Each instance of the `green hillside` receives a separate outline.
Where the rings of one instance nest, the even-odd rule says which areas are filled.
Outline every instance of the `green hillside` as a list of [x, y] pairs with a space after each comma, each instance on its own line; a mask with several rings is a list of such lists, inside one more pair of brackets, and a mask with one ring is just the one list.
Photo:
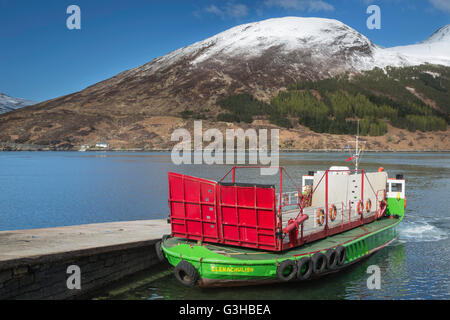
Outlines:
[[303, 82], [290, 85], [285, 91], [281, 91], [269, 104], [259, 101], [249, 94], [242, 94], [228, 97], [217, 102], [224, 111], [217, 117], [218, 121], [239, 122], [252, 122], [255, 116], [263, 116], [273, 123], [283, 127], [291, 128], [295, 121], [318, 133], [354, 134], [356, 130], [356, 121], [360, 120], [361, 134], [375, 136], [384, 135], [387, 131], [387, 122], [398, 128], [403, 128], [412, 131], [429, 131], [446, 130], [450, 119], [450, 68], [442, 66], [424, 65], [416, 67], [377, 69], [359, 74], [347, 74], [324, 80]]

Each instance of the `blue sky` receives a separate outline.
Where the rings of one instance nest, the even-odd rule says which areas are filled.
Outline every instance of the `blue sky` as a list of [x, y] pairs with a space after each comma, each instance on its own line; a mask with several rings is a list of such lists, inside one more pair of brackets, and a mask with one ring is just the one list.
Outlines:
[[[439, 28], [450, 23], [450, 0], [420, 0], [416, 1], [400, 0], [270, 0], [256, 1], [234, 0], [121, 0], [39, 0], [0, 0], [0, 92], [13, 96], [37, 101], [41, 101], [76, 92], [125, 70], [139, 66], [171, 51], [211, 36], [236, 25], [275, 17], [292, 16], [312, 16], [338, 19], [367, 36], [377, 44], [389, 47], [417, 43], [425, 39]], [[370, 4], [380, 5], [382, 15], [381, 30], [369, 30], [366, 26], [367, 15], [366, 10]], [[81, 8], [81, 30], [67, 30], [66, 20], [69, 16], [66, 12], [67, 7], [74, 4]]]

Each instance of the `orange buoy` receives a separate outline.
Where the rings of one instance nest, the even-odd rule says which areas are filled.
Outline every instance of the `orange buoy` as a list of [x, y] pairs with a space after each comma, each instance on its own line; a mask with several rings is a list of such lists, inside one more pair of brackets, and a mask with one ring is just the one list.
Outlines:
[[366, 203], [366, 209], [367, 213], [369, 213], [371, 209], [372, 205], [370, 198]]
[[359, 215], [362, 215], [364, 209], [364, 205], [362, 201], [363, 200], [359, 200], [357, 206], [357, 211]]
[[324, 224], [325, 220], [325, 213], [323, 209], [319, 208], [317, 211], [316, 217], [317, 219], [316, 218], [317, 223], [321, 226]]
[[331, 221], [335, 221], [337, 214], [337, 209], [335, 205], [333, 205], [333, 206], [329, 208], [329, 217]]

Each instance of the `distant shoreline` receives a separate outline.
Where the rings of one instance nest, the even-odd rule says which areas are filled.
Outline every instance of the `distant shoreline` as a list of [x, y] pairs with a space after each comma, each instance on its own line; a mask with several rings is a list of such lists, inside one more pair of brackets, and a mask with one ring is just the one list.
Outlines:
[[[4, 142], [0, 142], [0, 152], [29, 151], [45, 151], [52, 152], [50, 151], [67, 152], [138, 152], [171, 152], [173, 149], [142, 149], [138, 148], [120, 149], [114, 149], [112, 148], [108, 149], [92, 148], [85, 151], [81, 151], [77, 148], [58, 147], [54, 147], [42, 145], [35, 145], [14, 143]], [[450, 153], [450, 150], [422, 149], [424, 150], [401, 150], [382, 149], [380, 150], [365, 150], [365, 153]], [[315, 153], [313, 152], [322, 153], [332, 153], [347, 152], [349, 149], [280, 149], [280, 152], [287, 153]], [[195, 151], [192, 148], [191, 151]], [[259, 149], [255, 150], [259, 152]]]
[[[66, 152], [78, 152], [82, 153], [89, 152], [101, 153], [108, 152], [128, 152], [132, 153], [133, 152], [137, 153], [141, 152], [154, 153], [170, 153], [172, 150], [160, 149], [117, 149], [99, 150], [79, 151], [74, 149], [72, 150], [63, 150], [44, 148], [40, 149], [36, 149], [20, 149], [0, 150], [0, 152]], [[345, 153], [349, 150], [343, 149], [280, 149], [279, 152], [282, 153]], [[450, 153], [450, 150], [366, 150], [365, 153]]]

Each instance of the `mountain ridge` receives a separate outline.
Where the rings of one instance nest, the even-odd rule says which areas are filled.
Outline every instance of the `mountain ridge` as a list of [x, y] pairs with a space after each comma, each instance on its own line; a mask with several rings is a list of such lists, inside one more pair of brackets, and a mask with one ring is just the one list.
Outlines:
[[443, 40], [450, 41], [450, 24], [447, 25], [442, 27], [436, 31], [428, 38], [421, 43], [429, 43], [443, 41]]
[[[249, 93], [263, 101], [268, 101], [284, 88], [293, 83], [330, 78], [341, 73], [355, 73], [375, 67], [419, 65], [428, 62], [422, 55], [410, 56], [388, 49], [383, 49], [355, 30], [337, 20], [330, 19], [286, 17], [266, 20], [234, 27], [209, 38], [171, 52], [134, 69], [127, 70], [78, 92], [34, 105], [0, 117], [0, 141], [46, 145], [60, 145], [75, 146], [86, 143], [91, 139], [126, 141], [132, 146], [147, 139], [155, 146], [161, 143], [143, 123], [151, 121], [150, 117], [179, 116], [184, 110], [192, 110], [204, 113], [208, 118], [215, 118], [221, 110], [217, 103], [218, 99], [241, 93]], [[450, 65], [450, 55], [444, 59], [432, 57], [431, 62], [441, 62]]]
[[36, 102], [20, 98], [16, 98], [12, 97], [0, 92], [0, 114], [1, 114], [15, 110], [21, 108], [31, 105], [35, 104]]

